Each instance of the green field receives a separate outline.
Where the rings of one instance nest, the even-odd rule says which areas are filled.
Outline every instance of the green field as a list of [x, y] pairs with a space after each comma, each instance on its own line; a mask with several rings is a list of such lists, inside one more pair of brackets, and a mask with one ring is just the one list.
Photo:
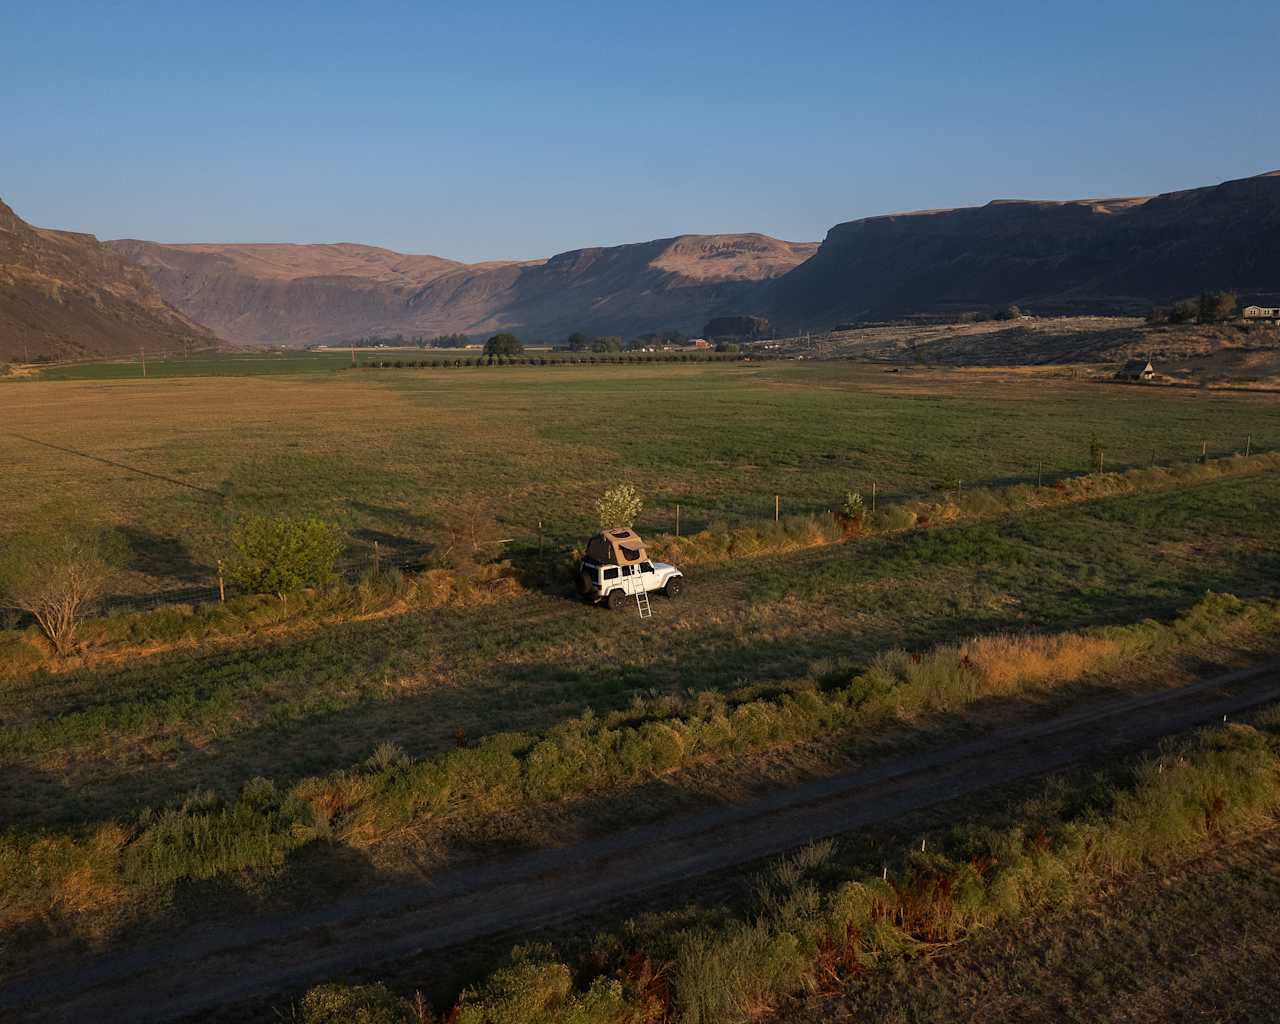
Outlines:
[[[626, 479], [646, 496], [641, 532], [670, 531], [678, 503], [684, 531], [772, 520], [775, 494], [787, 515], [826, 513], [854, 488], [884, 504], [1082, 474], [1095, 438], [1110, 470], [1215, 456], [1280, 448], [1280, 404], [1271, 396], [1112, 387], [1017, 375], [919, 371], [895, 374], [849, 364], [733, 364], [679, 366], [511, 367], [106, 380], [34, 380], [0, 384], [7, 413], [3, 532], [89, 516], [123, 531], [133, 550], [121, 591], [162, 593], [209, 581], [231, 523], [244, 512], [309, 512], [336, 520], [347, 532], [351, 553], [433, 545], [450, 517], [494, 518], [521, 586], [450, 603], [392, 599], [309, 622], [304, 610], [188, 633], [181, 613], [158, 612], [84, 657], [9, 670], [0, 722], [0, 846], [37, 832], [68, 842], [194, 813], [264, 777], [278, 787], [335, 786], [375, 754], [389, 764], [478, 748], [498, 734], [553, 735], [604, 715], [655, 721], [715, 699], [737, 702], [820, 689], [899, 647], [916, 653], [978, 635], [1072, 631], [1179, 616], [1211, 591], [1273, 598], [1280, 575], [1280, 477], [1264, 459], [1238, 474], [1050, 507], [999, 513], [819, 547], [694, 565], [683, 601], [657, 600], [651, 621], [582, 606], [552, 566], [591, 530], [591, 503], [603, 488]], [[436, 855], [481, 855], [492, 844], [547, 842], [546, 807], [513, 815], [432, 821], [371, 839], [338, 831], [327, 842], [369, 858], [369, 881], [419, 870]], [[1229, 632], [1135, 669], [974, 709], [974, 722], [1063, 704], [1097, 686], [1154, 685], [1272, 649], [1274, 636]], [[143, 907], [84, 898], [86, 908], [57, 925], [23, 919], [33, 950], [92, 917], [103, 934]], [[191, 913], [259, 883], [247, 878], [145, 904], [148, 914]], [[664, 812], [646, 790], [622, 786], [594, 828]], [[732, 760], [692, 773], [675, 801], [701, 799], [738, 768]], [[780, 780], [795, 770], [786, 754], [750, 749], [753, 769]], [[941, 736], [956, 723], [906, 718], [892, 735]], [[35, 642], [0, 630], [0, 652]], [[305, 900], [311, 880], [291, 874], [290, 893]]]
[[1096, 435], [1109, 469], [1191, 459], [1206, 445], [1210, 455], [1280, 447], [1280, 406], [1273, 397], [1120, 388], [1035, 378], [1002, 380], [959, 372], [896, 374], [844, 364], [773, 363], [681, 366], [507, 367], [159, 380], [21, 382], [3, 386], [11, 472], [23, 485], [0, 493], [0, 532], [86, 510], [130, 532], [137, 550], [133, 587], [146, 591], [208, 580], [231, 520], [250, 511], [295, 511], [329, 516], [348, 530], [353, 552], [367, 551], [374, 540], [392, 549], [429, 543], [431, 530], [450, 509], [495, 516], [505, 536], [534, 542], [541, 520], [546, 543], [566, 547], [584, 537], [595, 495], [616, 481], [632, 480], [646, 497], [641, 531], [673, 530], [678, 503], [684, 530], [770, 518], [778, 494], [784, 516], [837, 508], [850, 488], [887, 502], [963, 487], [1005, 484], [1083, 472]]
[[[189, 357], [173, 356], [146, 359], [145, 379], [199, 377], [235, 377], [268, 374], [290, 374], [334, 371], [352, 367], [350, 353], [319, 353], [291, 351], [271, 353], [235, 353], [201, 354]], [[39, 372], [40, 380], [110, 380], [143, 379], [143, 362], [136, 356], [131, 359], [71, 364], [44, 369]]]

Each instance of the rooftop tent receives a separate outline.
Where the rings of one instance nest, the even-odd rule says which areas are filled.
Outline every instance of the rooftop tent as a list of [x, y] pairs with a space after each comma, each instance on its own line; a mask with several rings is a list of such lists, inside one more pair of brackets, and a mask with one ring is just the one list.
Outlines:
[[592, 537], [587, 544], [586, 556], [600, 563], [627, 565], [649, 560], [642, 539], [634, 531], [624, 528], [603, 531]]

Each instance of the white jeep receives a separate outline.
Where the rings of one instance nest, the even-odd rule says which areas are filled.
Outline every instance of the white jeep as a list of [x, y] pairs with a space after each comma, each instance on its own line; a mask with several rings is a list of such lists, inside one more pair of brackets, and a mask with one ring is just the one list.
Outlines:
[[660, 591], [667, 597], [674, 598], [681, 594], [683, 587], [683, 575], [671, 564], [646, 560], [628, 565], [601, 563], [586, 557], [580, 562], [576, 580], [578, 593], [588, 603], [604, 602], [611, 611], [622, 607], [627, 598], [641, 591], [649, 592]]
[[579, 563], [574, 583], [580, 596], [589, 603], [605, 602], [612, 611], [621, 608], [627, 598], [638, 594], [659, 591], [672, 598], [679, 596], [683, 588], [683, 575], [673, 565], [650, 560], [640, 537], [629, 528], [617, 528], [603, 531], [590, 539], [584, 556]]

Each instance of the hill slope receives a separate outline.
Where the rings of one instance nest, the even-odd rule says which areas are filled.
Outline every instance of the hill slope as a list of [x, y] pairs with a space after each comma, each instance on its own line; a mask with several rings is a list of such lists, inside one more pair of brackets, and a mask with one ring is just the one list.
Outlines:
[[169, 302], [230, 340], [242, 342], [290, 342], [336, 341], [370, 333], [436, 334], [458, 332], [475, 334], [510, 328], [531, 337], [561, 337], [572, 331], [630, 334], [671, 326], [697, 330], [714, 310], [748, 296], [756, 284], [786, 272], [817, 251], [815, 243], [791, 243], [756, 234], [677, 237], [636, 244], [575, 250], [542, 261], [469, 264], [357, 245], [166, 245], [129, 239], [109, 243], [119, 255], [143, 266]]
[[887, 317], [909, 312], [948, 312], [1012, 302], [1043, 312], [1134, 313], [1208, 289], [1233, 289], [1250, 294], [1280, 293], [1280, 171], [1266, 175], [1152, 197], [1058, 202], [994, 201], [982, 207], [873, 217], [832, 227], [814, 258], [753, 295], [754, 305], [785, 325], [827, 326], [841, 320]]
[[179, 350], [190, 343], [206, 347], [218, 343], [212, 333], [166, 304], [149, 276], [91, 235], [33, 228], [0, 201], [0, 360], [89, 355], [117, 355], [145, 349], [153, 352]]

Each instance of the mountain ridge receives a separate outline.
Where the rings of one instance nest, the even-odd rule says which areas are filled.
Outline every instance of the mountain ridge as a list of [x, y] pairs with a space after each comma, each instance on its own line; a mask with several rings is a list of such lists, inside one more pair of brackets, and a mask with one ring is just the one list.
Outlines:
[[954, 313], [1012, 303], [1046, 313], [1133, 314], [1207, 290], [1230, 289], [1252, 294], [1280, 293], [1280, 170], [1215, 185], [1137, 197], [1065, 200], [993, 200], [981, 206], [861, 218], [833, 226], [812, 258], [751, 296], [756, 309], [785, 327], [828, 326], [841, 321], [891, 318], [909, 313]]
[[474, 264], [350, 243], [316, 245], [191, 243], [175, 245], [123, 239], [106, 243], [122, 256], [144, 267], [168, 300], [227, 339], [243, 343], [304, 343], [342, 340], [371, 333], [438, 334], [517, 330], [534, 336], [559, 337], [575, 330], [629, 335], [670, 325], [696, 330], [718, 308], [748, 294], [753, 285], [787, 271], [817, 251], [817, 243], [788, 242], [757, 233], [707, 235], [679, 235], [651, 241], [574, 249], [540, 260], [487, 262]]
[[182, 349], [190, 346], [209, 347], [218, 343], [213, 333], [167, 304], [148, 275], [90, 234], [31, 226], [0, 200], [0, 360], [59, 357], [108, 356], [145, 350], [156, 352]]

